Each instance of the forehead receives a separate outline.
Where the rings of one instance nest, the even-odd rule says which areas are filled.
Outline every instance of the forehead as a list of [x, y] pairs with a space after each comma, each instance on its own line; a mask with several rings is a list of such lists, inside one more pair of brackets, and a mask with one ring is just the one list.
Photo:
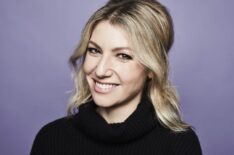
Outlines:
[[95, 27], [92, 33], [90, 40], [96, 43], [101, 46], [108, 47], [112, 46], [113, 47], [127, 47], [132, 48], [132, 43], [128, 34], [120, 25], [115, 25], [111, 24], [107, 21], [102, 21]]

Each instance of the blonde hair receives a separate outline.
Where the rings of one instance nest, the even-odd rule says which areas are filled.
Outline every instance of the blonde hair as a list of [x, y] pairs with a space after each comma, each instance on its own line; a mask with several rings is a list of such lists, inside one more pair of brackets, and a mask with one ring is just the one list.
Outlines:
[[153, 104], [156, 112], [156, 117], [163, 126], [177, 132], [184, 131], [190, 126], [181, 120], [180, 114], [179, 103], [176, 91], [171, 84], [168, 78], [169, 68], [168, 57], [168, 53], [172, 45], [174, 36], [173, 26], [171, 17], [167, 10], [163, 5], [156, 1], [150, 0], [111, 0], [104, 6], [95, 12], [88, 21], [83, 31], [79, 45], [73, 54], [70, 58], [70, 63], [74, 70], [74, 77], [75, 87], [73, 97], [72, 95], [68, 109], [68, 114], [70, 115], [74, 114], [74, 109], [78, 107], [79, 105], [91, 100], [91, 95], [83, 70], [83, 65], [86, 49], [93, 30], [97, 24], [103, 21], [109, 21], [111, 24], [120, 26], [126, 30], [135, 48], [134, 53], [140, 62], [152, 76], [146, 83], [146, 92]]

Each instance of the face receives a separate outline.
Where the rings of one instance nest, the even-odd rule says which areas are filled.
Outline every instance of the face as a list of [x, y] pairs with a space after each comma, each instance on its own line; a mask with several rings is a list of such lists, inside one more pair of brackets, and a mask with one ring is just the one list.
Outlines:
[[139, 103], [144, 85], [147, 77], [144, 68], [137, 60], [134, 56], [134, 53], [131, 41], [129, 39], [126, 31], [119, 26], [111, 25], [107, 20], [98, 24], [93, 31], [87, 48], [83, 67], [86, 78], [88, 82], [92, 97], [96, 104], [100, 107], [106, 108], [111, 107], [116, 107], [124, 105], [137, 104]]

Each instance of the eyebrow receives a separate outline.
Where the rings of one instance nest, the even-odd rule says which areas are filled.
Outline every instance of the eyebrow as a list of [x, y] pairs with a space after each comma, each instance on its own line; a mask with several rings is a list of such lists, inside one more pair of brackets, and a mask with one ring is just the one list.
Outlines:
[[[115, 47], [117, 48], [113, 48], [112, 51], [115, 52], [123, 50], [127, 50], [131, 51], [133, 50], [129, 47]], [[101, 50], [103, 49], [98, 45], [98, 44], [91, 40], [88, 42], [93, 45], [97, 48]]]

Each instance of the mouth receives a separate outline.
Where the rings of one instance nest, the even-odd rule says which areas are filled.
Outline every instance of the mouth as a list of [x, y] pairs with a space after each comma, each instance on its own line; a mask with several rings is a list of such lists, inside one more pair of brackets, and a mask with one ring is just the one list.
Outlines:
[[115, 89], [119, 84], [112, 83], [108, 83], [100, 82], [96, 80], [92, 79], [94, 80], [94, 89], [97, 93], [101, 93], [104, 94], [109, 93]]

